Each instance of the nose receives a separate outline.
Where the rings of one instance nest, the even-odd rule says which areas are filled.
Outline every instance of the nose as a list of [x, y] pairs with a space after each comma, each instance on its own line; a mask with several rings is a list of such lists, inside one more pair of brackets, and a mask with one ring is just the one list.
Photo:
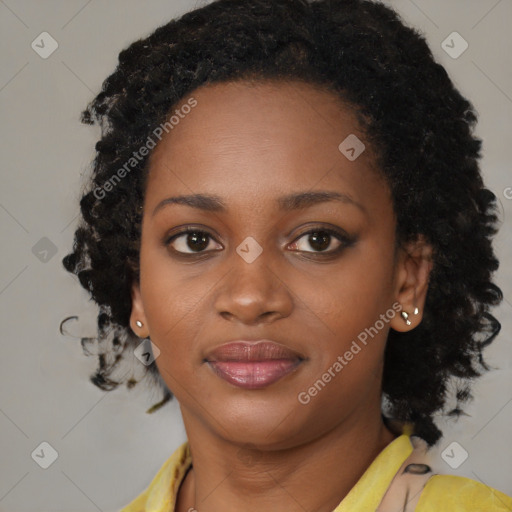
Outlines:
[[227, 320], [236, 321], [248, 325], [254, 325], [271, 322], [290, 315], [293, 307], [293, 297], [282, 273], [271, 267], [264, 251], [255, 261], [248, 263], [235, 252], [233, 258], [231, 269], [224, 278], [215, 298], [215, 307], [217, 312]]

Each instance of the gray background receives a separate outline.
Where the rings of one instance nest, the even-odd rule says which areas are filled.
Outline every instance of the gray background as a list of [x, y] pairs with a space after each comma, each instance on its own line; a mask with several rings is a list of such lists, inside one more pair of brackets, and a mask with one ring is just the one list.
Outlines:
[[[58, 325], [65, 316], [80, 315], [80, 322], [72, 327], [76, 335], [95, 335], [95, 307], [73, 276], [64, 271], [60, 260], [70, 250], [78, 212], [78, 202], [100, 129], [79, 124], [79, 113], [99, 90], [103, 80], [114, 69], [119, 51], [175, 16], [206, 2], [167, 0], [80, 0], [56, 1], [0, 0], [0, 29], [1, 45], [0, 89], [2, 169], [0, 203], [2, 262], [0, 277], [1, 346], [0, 401], [1, 452], [0, 457], [0, 511], [117, 511], [144, 489], [173, 450], [186, 438], [175, 401], [153, 416], [144, 411], [160, 398], [159, 393], [141, 385], [130, 391], [123, 387], [106, 394], [87, 381], [96, 366], [97, 358], [83, 356], [78, 340], [59, 335]], [[487, 361], [499, 369], [485, 375], [475, 387], [476, 400], [465, 408], [469, 416], [441, 423], [446, 433], [433, 455], [433, 465], [441, 471], [467, 476], [512, 494], [512, 449], [510, 440], [512, 412], [512, 377], [510, 341], [512, 330], [512, 282], [511, 253], [512, 179], [509, 154], [512, 129], [512, 67], [512, 0], [391, 0], [387, 2], [425, 34], [434, 53], [460, 89], [474, 104], [480, 117], [477, 134], [484, 140], [483, 176], [501, 201], [503, 225], [495, 243], [501, 267], [496, 277], [506, 299], [495, 312], [504, 327], [497, 341], [487, 350]], [[443, 50], [441, 43], [455, 30], [470, 44], [467, 50], [455, 60]], [[469, 454], [468, 459], [456, 469], [449, 468], [440, 455], [454, 440]], [[42, 469], [30, 455], [45, 440], [58, 452], [58, 457], [48, 469]], [[58, 49], [46, 59], [41, 58], [30, 45], [45, 30], [58, 42]], [[463, 453], [456, 446], [455, 457]]]

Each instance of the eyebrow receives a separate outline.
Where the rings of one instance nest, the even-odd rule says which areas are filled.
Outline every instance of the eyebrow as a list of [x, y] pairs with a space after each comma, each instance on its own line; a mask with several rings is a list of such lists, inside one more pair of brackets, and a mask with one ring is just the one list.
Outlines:
[[[286, 195], [277, 199], [278, 208], [283, 211], [290, 211], [304, 209], [325, 202], [335, 201], [356, 206], [363, 212], [366, 213], [366, 209], [359, 203], [346, 194], [332, 191], [307, 191]], [[152, 215], [153, 216], [166, 205], [175, 204], [185, 205], [194, 208], [209, 212], [226, 213], [228, 208], [219, 196], [206, 194], [192, 194], [169, 197], [163, 200], [154, 208]]]

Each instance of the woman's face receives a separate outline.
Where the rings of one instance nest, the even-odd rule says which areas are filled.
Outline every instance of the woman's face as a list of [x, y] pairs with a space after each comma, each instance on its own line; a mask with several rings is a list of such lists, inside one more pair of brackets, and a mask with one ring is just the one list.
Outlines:
[[[388, 186], [372, 168], [373, 156], [353, 113], [329, 93], [301, 83], [262, 83], [256, 86], [241, 82], [205, 86], [192, 93], [198, 104], [186, 115], [180, 110], [179, 120], [152, 152], [145, 198], [140, 259], [140, 286], [134, 285], [131, 324], [138, 336], [149, 336], [161, 352], [156, 361], [160, 374], [179, 401], [185, 423], [199, 425], [224, 439], [264, 446], [290, 446], [309, 441], [337, 427], [362, 427], [379, 417], [384, 344], [390, 327], [406, 326], [397, 312], [397, 301], [404, 297], [406, 274], [399, 251], [395, 254], [395, 219]], [[214, 353], [218, 347], [233, 340], [272, 340], [288, 349], [279, 354], [266, 349], [247, 362], [233, 347]], [[144, 322], [142, 330], [134, 326], [136, 319]], [[184, 195], [188, 200], [169, 200]]]

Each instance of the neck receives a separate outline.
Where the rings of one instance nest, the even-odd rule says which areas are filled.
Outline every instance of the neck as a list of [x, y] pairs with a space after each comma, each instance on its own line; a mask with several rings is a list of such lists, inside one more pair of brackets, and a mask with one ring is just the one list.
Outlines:
[[196, 510], [200, 512], [259, 511], [267, 509], [294, 512], [313, 510], [320, 512], [331, 512], [341, 502], [375, 458], [396, 436], [386, 428], [379, 413], [371, 422], [347, 421], [311, 441], [286, 449], [260, 450], [256, 447], [232, 443], [216, 435], [182, 410], [193, 461], [193, 468], [187, 475], [180, 489], [176, 511], [181, 512]]

